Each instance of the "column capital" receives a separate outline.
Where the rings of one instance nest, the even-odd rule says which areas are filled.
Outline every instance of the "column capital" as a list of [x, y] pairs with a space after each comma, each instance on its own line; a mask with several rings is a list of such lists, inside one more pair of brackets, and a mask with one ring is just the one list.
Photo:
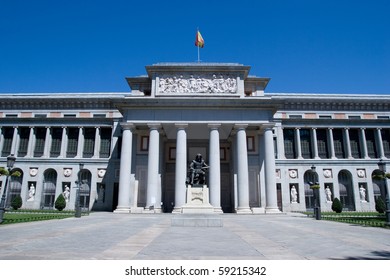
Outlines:
[[242, 130], [247, 128], [248, 126], [248, 124], [234, 124], [234, 129], [238, 130]]
[[188, 127], [188, 123], [175, 123], [175, 127], [179, 129], [186, 129]]
[[161, 123], [148, 123], [147, 125], [151, 130], [153, 129], [157, 129], [157, 130], [161, 128], [161, 126], [162, 128]]
[[222, 126], [221, 125], [220, 123], [210, 123], [212, 124], [208, 124], [208, 128], [210, 128], [212, 130], [218, 129]]
[[134, 128], [135, 130], [135, 125], [132, 123], [123, 122], [121, 123], [120, 124], [123, 130], [131, 130], [133, 133]]

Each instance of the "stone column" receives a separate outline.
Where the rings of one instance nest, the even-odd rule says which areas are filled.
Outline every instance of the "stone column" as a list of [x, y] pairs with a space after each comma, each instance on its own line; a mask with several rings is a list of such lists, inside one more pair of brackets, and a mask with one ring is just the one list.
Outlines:
[[210, 128], [209, 159], [209, 183], [210, 199], [210, 203], [214, 208], [214, 212], [222, 212], [221, 205], [221, 190], [220, 157], [220, 143], [219, 132], [218, 130], [221, 124], [209, 124], [208, 127]]
[[131, 173], [132, 151], [132, 142], [134, 125], [125, 123], [122, 125], [123, 129], [121, 154], [120, 165], [119, 191], [118, 196], [118, 205], [114, 213], [130, 213], [131, 209], [130, 199], [132, 194], [131, 191], [131, 187], [130, 183], [131, 179]]
[[51, 129], [50, 127], [46, 127], [45, 144], [44, 148], [43, 157], [48, 157], [50, 156], [51, 144], [52, 140], [51, 142]]
[[95, 134], [94, 149], [94, 153], [93, 158], [99, 158], [100, 148], [100, 131], [101, 131], [100, 127], [96, 127], [95, 130]]
[[237, 171], [238, 198], [237, 213], [251, 213], [249, 205], [249, 183], [248, 164], [247, 145], [246, 132], [245, 130], [248, 125], [246, 124], [240, 124], [234, 126], [237, 131], [236, 139], [237, 143]]
[[65, 158], [66, 156], [67, 140], [68, 139], [67, 136], [67, 129], [66, 127], [62, 127], [62, 131], [61, 146], [60, 156], [61, 158]]
[[35, 140], [35, 136], [34, 131], [35, 131], [34, 127], [29, 127], [30, 131], [29, 135], [29, 139], [27, 153], [27, 157], [33, 157], [34, 151]]
[[148, 124], [150, 131], [149, 141], [148, 164], [147, 186], [147, 190], [146, 192], [147, 196], [146, 201], [146, 207], [147, 209], [151, 207], [154, 209], [158, 208], [159, 210], [161, 207], [161, 197], [158, 197], [159, 192], [158, 188], [160, 187], [159, 184], [159, 141], [160, 143], [159, 134], [159, 128], [162, 126], [159, 124]]
[[11, 147], [10, 154], [17, 155], [16, 151], [18, 142], [18, 127], [14, 127], [13, 133], [13, 137]]
[[295, 140], [296, 140], [295, 142], [297, 155], [297, 159], [301, 159], [303, 158], [302, 156], [301, 147], [300, 132], [300, 128], [295, 128]]
[[381, 128], [377, 128], [376, 131], [376, 141], [379, 155], [379, 158], [384, 159], [385, 157], [384, 149], [383, 144], [381, 130]]
[[284, 142], [284, 134], [283, 129], [282, 127], [278, 127], [276, 128], [277, 138], [277, 153], [278, 159], [286, 159], [285, 155]]
[[188, 124], [176, 124], [177, 130], [176, 150], [175, 179], [175, 206], [173, 212], [178, 213], [182, 212], [182, 207], [186, 202], [186, 182], [185, 184], [187, 173], [187, 137], [185, 129], [188, 127]]
[[350, 159], [354, 158], [352, 156], [351, 150], [351, 147], [349, 133], [349, 128], [344, 128], [344, 133], [345, 147], [347, 155], [346, 159], [347, 158]]
[[316, 128], [312, 128], [311, 132], [312, 140], [312, 144], [314, 159], [319, 159], [318, 151], [317, 134]]
[[275, 174], [276, 170], [275, 162], [273, 138], [272, 127], [265, 127], [264, 130], [265, 164], [264, 166], [265, 170], [265, 177], [266, 199], [266, 210], [265, 208], [266, 213], [279, 213], [280, 211], [277, 205], [277, 197], [276, 178]]
[[336, 159], [334, 146], [333, 129], [334, 128], [328, 128], [328, 138], [330, 157], [332, 159]]
[[83, 128], [81, 127], [79, 127], [78, 142], [77, 152], [77, 156], [75, 157], [80, 158], [84, 157], [83, 156], [84, 141], [84, 137]]
[[361, 128], [360, 130], [361, 146], [363, 155], [362, 155], [364, 159], [368, 159], [370, 157], [368, 156], [367, 143], [365, 133], [365, 128]]

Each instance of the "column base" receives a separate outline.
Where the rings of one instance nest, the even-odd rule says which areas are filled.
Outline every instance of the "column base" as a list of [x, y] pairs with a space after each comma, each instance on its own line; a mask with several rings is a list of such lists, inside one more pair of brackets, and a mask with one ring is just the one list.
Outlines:
[[265, 209], [265, 213], [268, 214], [279, 214], [283, 213], [278, 209], [280, 208], [274, 207], [266, 207]]
[[239, 214], [252, 214], [252, 212], [250, 208], [248, 207], [244, 207], [240, 208], [237, 208], [236, 213]]
[[223, 214], [222, 208], [220, 207], [215, 207], [214, 209], [214, 213]]
[[182, 207], [175, 207], [172, 212], [172, 214], [181, 214], [182, 212]]
[[118, 207], [117, 209], [113, 211], [113, 213], [118, 214], [127, 214], [131, 213], [131, 209], [128, 207]]

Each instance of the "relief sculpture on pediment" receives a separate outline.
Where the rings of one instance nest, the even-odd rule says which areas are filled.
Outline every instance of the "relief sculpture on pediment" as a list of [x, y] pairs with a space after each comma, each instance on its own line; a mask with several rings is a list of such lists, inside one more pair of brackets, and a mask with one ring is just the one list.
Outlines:
[[228, 93], [237, 93], [237, 79], [230, 76], [220, 74], [204, 75], [193, 75], [195, 74], [187, 75], [172, 75], [159, 77], [158, 92], [161, 93]]

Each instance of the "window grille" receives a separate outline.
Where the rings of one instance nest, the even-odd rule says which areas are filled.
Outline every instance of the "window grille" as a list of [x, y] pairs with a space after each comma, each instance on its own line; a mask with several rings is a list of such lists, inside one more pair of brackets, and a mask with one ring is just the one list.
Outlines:
[[327, 135], [327, 131], [324, 129], [318, 129], [317, 132], [317, 142], [318, 154], [320, 158], [329, 158], [328, 144]]
[[390, 130], [383, 129], [381, 130], [382, 134], [382, 140], [384, 152], [386, 157], [390, 157]]
[[3, 130], [3, 144], [2, 153], [2, 157], [7, 157], [11, 152], [12, 143], [13, 137], [14, 128], [12, 127], [4, 127]]
[[39, 157], [43, 156], [45, 144], [46, 130], [46, 128], [40, 127], [41, 128], [36, 128], [35, 133], [36, 137], [34, 153], [34, 157]]
[[78, 141], [79, 129], [80, 128], [68, 128], [68, 137], [67, 150], [66, 157], [69, 158], [73, 158], [77, 156]]
[[52, 128], [52, 140], [50, 153], [50, 157], [56, 157], [60, 156], [61, 148], [62, 137], [62, 133], [63, 129], [61, 128]]
[[30, 129], [31, 128], [23, 127], [19, 130], [20, 139], [18, 151], [17, 155], [19, 156], [17, 157], [24, 157], [27, 155], [29, 139]]
[[362, 154], [360, 148], [360, 144], [359, 131], [356, 129], [350, 129], [349, 134], [351, 149], [351, 153], [352, 157], [357, 158], [361, 158], [362, 156]]
[[368, 129], [365, 131], [367, 150], [368, 156], [371, 158], [378, 158], [378, 155], [376, 146], [375, 135], [375, 131], [372, 129]]
[[295, 143], [294, 130], [292, 129], [284, 129], [283, 131], [284, 137], [284, 141], [285, 157], [288, 159], [292, 159], [296, 158]]
[[345, 152], [343, 144], [343, 140], [342, 131], [341, 129], [334, 129], [333, 132], [333, 136], [335, 155], [338, 158], [345, 158]]
[[96, 129], [94, 128], [85, 128], [84, 131], [84, 142], [83, 157], [85, 158], [89, 158], [93, 157], [94, 153], [95, 139], [95, 133]]
[[302, 157], [305, 158], [312, 158], [313, 156], [312, 157], [311, 139], [310, 130], [308, 129], [300, 129], [300, 135], [301, 149]]
[[111, 144], [111, 139], [112, 129], [110, 128], [102, 128], [100, 132], [101, 136], [100, 147], [100, 153], [99, 157], [102, 158], [109, 158], [110, 154]]

